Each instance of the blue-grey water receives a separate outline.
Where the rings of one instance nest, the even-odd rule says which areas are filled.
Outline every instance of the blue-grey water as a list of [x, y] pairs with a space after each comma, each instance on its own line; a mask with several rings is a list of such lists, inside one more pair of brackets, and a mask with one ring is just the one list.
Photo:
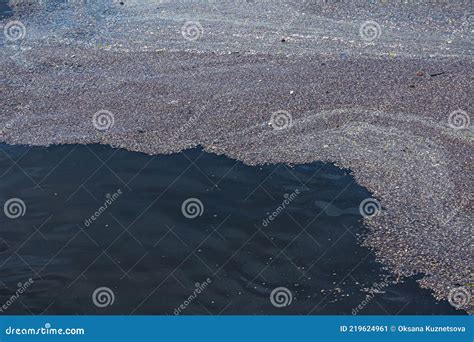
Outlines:
[[[358, 203], [372, 195], [357, 184], [347, 171], [321, 162], [291, 167], [282, 164], [252, 167], [226, 157], [207, 153], [198, 148], [176, 154], [154, 156], [98, 145], [74, 145], [43, 147], [12, 146], [3, 144], [0, 148], [0, 203], [3, 209], [0, 216], [0, 304], [8, 303], [2, 314], [340, 314], [352, 314], [357, 306], [366, 301], [358, 314], [457, 314], [447, 302], [437, 302], [428, 290], [420, 289], [413, 278], [394, 285], [370, 250], [358, 244], [366, 232], [362, 225]], [[283, 307], [274, 306], [270, 299], [271, 291], [284, 286], [291, 294], [292, 301]], [[102, 308], [94, 303], [94, 290], [107, 286], [113, 299]], [[191, 198], [198, 206], [183, 212], [182, 204]], [[16, 212], [5, 203], [14, 198], [19, 204]], [[189, 302], [197, 283], [203, 290]], [[15, 300], [11, 299], [27, 282], [28, 286]]]

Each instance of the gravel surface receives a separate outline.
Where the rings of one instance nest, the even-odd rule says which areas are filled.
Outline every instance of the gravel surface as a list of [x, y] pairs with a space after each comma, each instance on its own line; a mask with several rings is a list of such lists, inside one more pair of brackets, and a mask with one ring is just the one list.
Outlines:
[[[433, 290], [437, 298], [447, 298], [451, 289], [467, 284], [471, 273], [473, 244], [473, 130], [469, 120], [472, 98], [471, 22], [467, 3], [443, 7], [418, 5], [340, 6], [314, 3], [276, 5], [268, 2], [201, 6], [195, 3], [160, 4], [155, 14], [151, 7], [127, 2], [123, 5], [101, 3], [99, 7], [59, 7], [52, 10], [30, 9], [20, 19], [28, 29], [24, 39], [16, 42], [2, 41], [0, 53], [1, 84], [0, 141], [15, 144], [43, 145], [73, 143], [101, 143], [152, 154], [177, 152], [201, 144], [207, 151], [226, 155], [252, 165], [283, 162], [293, 164], [324, 160], [351, 169], [357, 181], [372, 191], [383, 207], [381, 214], [365, 220], [371, 231], [363, 243], [374, 249], [380, 260], [397, 275], [404, 276], [422, 273], [421, 285]], [[359, 26], [366, 20], [378, 21], [382, 32], [375, 41], [365, 42], [359, 35]], [[184, 20], [199, 21], [203, 29], [197, 41], [184, 39], [179, 29]], [[103, 131], [93, 115], [102, 109], [111, 127]], [[472, 300], [464, 309], [472, 312]]]

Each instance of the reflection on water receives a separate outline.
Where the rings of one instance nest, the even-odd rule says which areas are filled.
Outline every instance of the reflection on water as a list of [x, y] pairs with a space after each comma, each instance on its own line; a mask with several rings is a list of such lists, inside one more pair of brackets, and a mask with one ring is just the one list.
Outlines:
[[[360, 314], [455, 314], [455, 310], [445, 302], [437, 303], [427, 290], [420, 289], [412, 279], [400, 284], [382, 283], [386, 275], [370, 251], [356, 243], [364, 231], [358, 209], [359, 203], [371, 195], [346, 172], [328, 164], [316, 163], [291, 168], [285, 165], [251, 167], [222, 156], [206, 153], [198, 148], [167, 156], [153, 156], [97, 145], [85, 146], [75, 145], [44, 147], [24, 147], [0, 145], [0, 203], [5, 209], [0, 218], [2, 230], [0, 245], [1, 284], [0, 303], [9, 303], [2, 313], [13, 314], [45, 313], [59, 314], [349, 314], [371, 294], [372, 298], [360, 309]], [[270, 299], [272, 291], [279, 287], [285, 307]], [[10, 300], [20, 287], [23, 293], [16, 300]]]

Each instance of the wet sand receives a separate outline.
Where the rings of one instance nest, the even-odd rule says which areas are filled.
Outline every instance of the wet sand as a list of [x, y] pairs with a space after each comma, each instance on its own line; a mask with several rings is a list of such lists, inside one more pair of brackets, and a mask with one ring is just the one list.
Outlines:
[[[333, 162], [352, 171], [357, 182], [370, 190], [383, 206], [382, 213], [365, 221], [371, 231], [363, 243], [375, 250], [378, 257], [393, 273], [402, 276], [425, 274], [419, 284], [433, 290], [436, 298], [447, 298], [451, 289], [468, 283], [472, 258], [473, 228], [473, 126], [457, 129], [449, 125], [449, 114], [457, 110], [469, 111], [472, 104], [472, 60], [463, 40], [449, 52], [429, 57], [430, 53], [438, 51], [432, 40], [426, 55], [412, 47], [398, 49], [382, 42], [376, 49], [372, 44], [314, 51], [291, 35], [283, 41], [268, 38], [275, 48], [248, 50], [213, 43], [225, 41], [246, 43], [248, 38], [212, 36], [221, 25], [209, 33], [206, 43], [176, 49], [171, 38], [170, 49], [155, 46], [138, 50], [118, 45], [87, 47], [53, 40], [45, 47], [36, 38], [19, 44], [8, 43], [2, 47], [0, 65], [3, 75], [0, 141], [12, 144], [44, 145], [74, 143], [100, 143], [152, 154], [169, 153], [200, 145], [207, 151], [226, 155], [252, 165], [281, 162], [296, 164], [319, 160]], [[93, 126], [93, 114], [105, 109], [113, 115], [113, 125], [104, 132]], [[273, 112], [285, 110], [291, 115], [292, 126], [279, 130], [269, 125]], [[428, 25], [431, 36], [437, 38], [436, 27]]]

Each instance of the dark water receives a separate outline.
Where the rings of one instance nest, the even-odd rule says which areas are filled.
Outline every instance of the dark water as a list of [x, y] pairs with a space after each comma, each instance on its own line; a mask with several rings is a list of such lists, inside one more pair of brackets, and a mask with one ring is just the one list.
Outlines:
[[12, 15], [12, 10], [8, 5], [8, 1], [10, 0], [0, 0], [0, 19], [6, 18]]
[[[23, 217], [9, 218], [0, 210], [0, 306], [2, 314], [174, 314], [181, 304], [186, 304], [181, 314], [351, 314], [356, 307], [366, 301], [359, 314], [459, 314], [447, 302], [436, 302], [427, 290], [420, 289], [413, 278], [398, 284], [382, 283], [387, 276], [370, 251], [357, 243], [359, 236], [365, 233], [358, 210], [359, 203], [371, 195], [343, 171], [327, 164], [317, 163], [290, 168], [283, 165], [266, 166], [261, 168], [249, 167], [224, 157], [207, 154], [198, 149], [170, 156], [149, 156], [101, 146], [58, 146], [47, 148], [15, 147], [0, 145], [0, 203], [2, 207], [10, 199], [20, 199], [25, 204]], [[203, 214], [193, 219], [184, 217], [180, 206], [188, 198], [197, 198], [203, 203]], [[290, 305], [278, 309], [270, 301], [271, 290], [285, 286], [293, 297]], [[99, 307], [93, 301], [94, 290], [108, 287], [115, 298], [109, 306]], [[67, 1], [51, 1], [33, 6], [20, 6], [22, 11], [49, 10]], [[265, 226], [261, 223], [287, 199], [294, 197], [290, 204]], [[0, 19], [14, 15], [6, 0], [0, 0]], [[92, 221], [91, 217], [108, 199], [111, 204]], [[381, 289], [368, 301], [366, 288]], [[202, 290], [190, 303], [185, 303], [196, 290], [196, 282]], [[26, 284], [30, 284], [18, 298], [12, 299]], [[32, 36], [35, 32], [30, 24], [28, 31]]]
[[[0, 202], [3, 208], [0, 217], [1, 236], [0, 243], [0, 304], [8, 302], [12, 295], [32, 277], [33, 283], [3, 311], [8, 314], [171, 314], [192, 295], [198, 282], [202, 291], [181, 310], [181, 314], [350, 314], [368, 295], [362, 290], [382, 281], [385, 273], [371, 251], [357, 244], [358, 236], [365, 233], [358, 209], [359, 203], [371, 195], [346, 172], [328, 164], [316, 163], [291, 168], [285, 165], [251, 167], [222, 156], [218, 156], [195, 149], [167, 156], [153, 156], [97, 145], [88, 146], [16, 147], [0, 144]], [[376, 293], [360, 314], [457, 314], [447, 302], [436, 302], [427, 290], [420, 289], [412, 278], [398, 284], [389, 283]], [[291, 305], [279, 308], [271, 304], [270, 294], [276, 287], [286, 287], [291, 294]], [[107, 287], [115, 299], [108, 306], [99, 307], [94, 304], [93, 293], [99, 287]], [[200, 215], [189, 219], [183, 215], [182, 203], [190, 198], [200, 199]], [[11, 209], [9, 219], [4, 204], [13, 198], [23, 201], [19, 214]], [[263, 225], [263, 220], [276, 211], [274, 219]], [[276, 210], [286, 200], [285, 209]], [[107, 199], [111, 202], [101, 211]]]

